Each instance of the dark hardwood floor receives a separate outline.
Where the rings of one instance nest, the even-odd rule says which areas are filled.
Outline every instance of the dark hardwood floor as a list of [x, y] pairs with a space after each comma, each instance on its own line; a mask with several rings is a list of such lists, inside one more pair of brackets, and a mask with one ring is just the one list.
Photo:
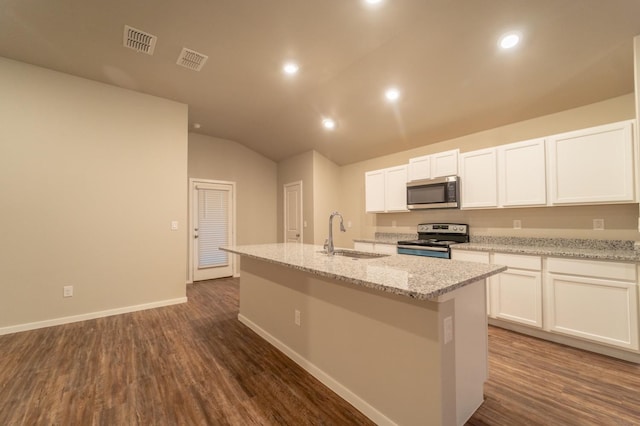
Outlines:
[[[0, 337], [0, 425], [278, 425], [367, 425], [372, 423], [282, 354], [238, 322], [238, 281], [233, 278], [193, 284], [187, 288], [189, 302], [185, 304], [20, 333]], [[640, 366], [542, 341], [495, 328], [490, 328], [490, 379], [485, 388], [486, 400], [470, 421], [470, 425], [640, 425]]]

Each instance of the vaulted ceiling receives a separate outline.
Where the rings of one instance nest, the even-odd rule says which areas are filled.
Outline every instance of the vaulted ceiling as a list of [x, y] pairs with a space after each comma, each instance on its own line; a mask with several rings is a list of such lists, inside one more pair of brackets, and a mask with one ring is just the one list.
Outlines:
[[[313, 149], [341, 165], [423, 145], [603, 100], [633, 92], [633, 36], [640, 34], [640, 0], [385, 0], [373, 6], [362, 0], [3, 0], [0, 4], [0, 56], [189, 104], [190, 131], [234, 140], [276, 161]], [[123, 47], [123, 29], [126, 24], [158, 37], [153, 56]], [[209, 56], [201, 72], [175, 65], [183, 46]], [[516, 48], [502, 51], [497, 44], [500, 34], [518, 30], [522, 40]], [[292, 59], [301, 67], [295, 76], [282, 73], [282, 65]], [[391, 86], [399, 89], [400, 97], [394, 104], [385, 100], [384, 91]], [[324, 118], [334, 118], [337, 127], [329, 132], [320, 124]]]

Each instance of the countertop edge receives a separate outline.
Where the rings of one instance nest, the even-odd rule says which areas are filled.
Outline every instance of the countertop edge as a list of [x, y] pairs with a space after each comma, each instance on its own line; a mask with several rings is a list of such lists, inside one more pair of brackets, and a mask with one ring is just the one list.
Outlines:
[[640, 262], [640, 253], [623, 251], [607, 250], [595, 250], [559, 247], [545, 247], [517, 246], [497, 244], [465, 243], [461, 243], [452, 247], [453, 250], [479, 251], [486, 252], [495, 252], [517, 254], [581, 259], [590, 260], [606, 260], [632, 262]]
[[431, 300], [444, 295], [477, 281], [482, 280], [507, 270], [507, 267], [502, 265], [492, 265], [496, 267], [491, 271], [476, 276], [472, 278], [460, 281], [445, 288], [441, 288], [430, 292], [417, 292], [384, 285], [369, 281], [307, 267], [302, 266], [271, 258], [256, 255], [248, 253], [229, 247], [220, 247], [221, 250], [254, 259], [323, 277], [356, 285], [360, 287], [376, 290], [386, 293], [407, 297], [417, 300]]

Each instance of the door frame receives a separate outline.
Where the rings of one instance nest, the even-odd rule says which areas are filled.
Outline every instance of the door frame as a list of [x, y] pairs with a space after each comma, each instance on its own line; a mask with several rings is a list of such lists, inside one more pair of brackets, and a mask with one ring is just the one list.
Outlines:
[[301, 219], [300, 228], [300, 239], [299, 243], [302, 244], [304, 243], [303, 236], [304, 238], [304, 213], [303, 208], [304, 204], [303, 181], [299, 179], [298, 181], [290, 182], [283, 185], [283, 242], [287, 242], [287, 187], [295, 185], [299, 185], [300, 189], [300, 221]]
[[[196, 214], [194, 207], [196, 184], [214, 184], [227, 185], [231, 186], [231, 207], [232, 211], [231, 220], [231, 245], [236, 245], [236, 224], [237, 220], [236, 199], [236, 183], [231, 181], [214, 180], [197, 178], [189, 178], [188, 203], [188, 254], [187, 258], [188, 266], [188, 278], [187, 283], [192, 285], [194, 275], [193, 271], [194, 265], [194, 242], [195, 238], [194, 223], [194, 214]], [[237, 255], [230, 253], [232, 264], [232, 272], [234, 277], [238, 277], [238, 260]]]

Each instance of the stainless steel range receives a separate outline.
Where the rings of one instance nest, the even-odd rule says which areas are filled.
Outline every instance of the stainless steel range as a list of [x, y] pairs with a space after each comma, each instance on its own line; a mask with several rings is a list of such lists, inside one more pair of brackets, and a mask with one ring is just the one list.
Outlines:
[[468, 225], [464, 224], [438, 223], [424, 223], [417, 226], [418, 236], [418, 240], [400, 241], [397, 242], [397, 253], [451, 259], [451, 253], [450, 246], [455, 244], [469, 242]]

